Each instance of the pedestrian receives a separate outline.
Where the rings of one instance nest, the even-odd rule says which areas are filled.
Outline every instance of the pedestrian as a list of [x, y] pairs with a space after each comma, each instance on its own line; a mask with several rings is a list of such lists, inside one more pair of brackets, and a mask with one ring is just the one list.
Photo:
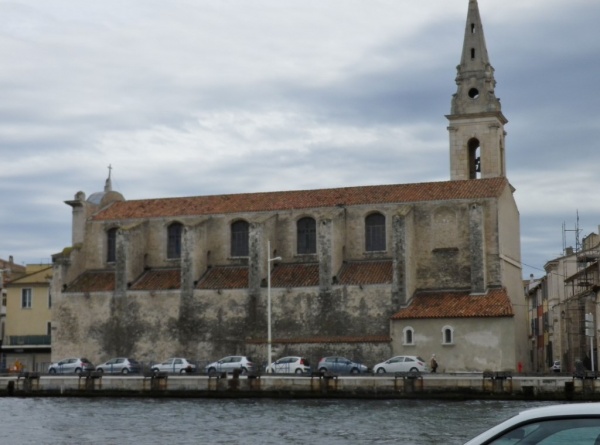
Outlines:
[[437, 360], [436, 362], [435, 354], [432, 354], [430, 362], [430, 366], [431, 370], [432, 373], [436, 373], [436, 372], [438, 365]]

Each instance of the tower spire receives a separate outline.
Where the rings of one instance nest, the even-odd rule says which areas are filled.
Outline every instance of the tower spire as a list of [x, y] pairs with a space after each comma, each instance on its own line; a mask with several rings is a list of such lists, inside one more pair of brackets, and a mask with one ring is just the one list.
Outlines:
[[456, 82], [457, 90], [451, 100], [451, 114], [446, 116], [450, 122], [450, 139], [451, 179], [456, 180], [484, 178], [505, 176], [504, 141], [504, 125], [508, 122], [502, 113], [500, 101], [495, 94], [494, 68], [490, 64], [477, 0], [469, 0], [461, 60], [457, 68]]
[[479, 112], [501, 112], [500, 100], [496, 98], [494, 90], [496, 83], [494, 76], [494, 69], [490, 63], [489, 59], [477, 0], [469, 0], [469, 5], [464, 37], [461, 61], [457, 68], [456, 82], [458, 89], [452, 101], [452, 114], [459, 114]]
[[111, 178], [112, 166], [110, 163], [108, 167], [109, 172], [108, 177], [105, 182], [104, 192], [107, 192], [112, 191], [112, 183]]

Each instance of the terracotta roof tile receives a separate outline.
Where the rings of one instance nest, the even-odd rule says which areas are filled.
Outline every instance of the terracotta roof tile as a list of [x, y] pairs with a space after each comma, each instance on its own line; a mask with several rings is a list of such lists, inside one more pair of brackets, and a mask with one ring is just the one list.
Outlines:
[[474, 180], [435, 182], [411, 184], [365, 186], [342, 188], [236, 194], [119, 201], [100, 211], [92, 218], [96, 220], [104, 220], [207, 215], [248, 212], [257, 212], [326, 207], [389, 203], [400, 203], [457, 199], [498, 198], [508, 184], [506, 178], [491, 178]]
[[364, 261], [348, 262], [344, 264], [338, 276], [338, 280], [339, 284], [346, 285], [391, 284], [392, 280], [393, 264], [391, 260], [386, 260], [382, 261]]
[[464, 318], [487, 317], [513, 317], [514, 313], [510, 299], [505, 289], [491, 289], [484, 295], [471, 295], [468, 291], [456, 292], [434, 292], [417, 294], [406, 308], [402, 309], [390, 318], [395, 320], [406, 319], [433, 318]]
[[111, 270], [107, 270], [97, 271], [91, 270], [85, 272], [77, 277], [74, 281], [67, 286], [64, 292], [70, 292], [74, 293], [81, 292], [111, 292], [115, 290], [115, 272]]
[[276, 265], [271, 274], [271, 286], [279, 288], [296, 287], [300, 287], [319, 286], [319, 263], [311, 263], [289, 264], [281, 263]]
[[207, 270], [205, 274], [200, 279], [196, 287], [198, 289], [225, 289], [248, 288], [249, 283], [248, 266], [216, 266]]
[[[291, 338], [277, 338], [272, 340], [272, 343], [283, 344], [301, 344], [324, 343], [334, 344], [337, 343], [388, 343], [392, 341], [389, 335], [366, 335], [362, 336], [328, 337], [327, 336], [319, 337]], [[251, 339], [246, 342], [250, 344], [259, 344], [266, 343], [268, 339], [264, 339]]]
[[130, 290], [142, 290], [146, 291], [155, 290], [173, 290], [181, 288], [181, 271], [178, 269], [153, 269], [145, 271], [139, 279], [131, 286]]

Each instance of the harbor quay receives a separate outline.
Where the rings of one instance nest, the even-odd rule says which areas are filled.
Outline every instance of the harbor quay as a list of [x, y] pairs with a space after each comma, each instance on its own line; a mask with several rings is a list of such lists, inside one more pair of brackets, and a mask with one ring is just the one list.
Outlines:
[[149, 373], [137, 375], [106, 375], [96, 372], [90, 372], [79, 375], [50, 375], [27, 373], [0, 376], [0, 397], [135, 397], [210, 398], [335, 398], [392, 399], [397, 398], [458, 400], [465, 399], [588, 401], [600, 401], [600, 382], [595, 375], [576, 377], [564, 375], [531, 376], [501, 372], [453, 374], [436, 374], [402, 373], [379, 375], [368, 374], [344, 376], [331, 374], [315, 373], [308, 375], [256, 375], [220, 374], [213, 376], [191, 374], [173, 375], [162, 373]]

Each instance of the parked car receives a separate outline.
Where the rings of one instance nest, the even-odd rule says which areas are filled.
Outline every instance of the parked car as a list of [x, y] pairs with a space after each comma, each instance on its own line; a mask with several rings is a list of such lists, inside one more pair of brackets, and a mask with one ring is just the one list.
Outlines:
[[228, 356], [216, 361], [209, 364], [205, 367], [205, 372], [209, 375], [222, 372], [232, 373], [235, 369], [239, 370], [243, 373], [251, 372], [255, 370], [255, 366], [253, 362], [248, 357], [244, 356]]
[[395, 356], [381, 363], [376, 364], [373, 368], [374, 373], [399, 372], [413, 372], [417, 371], [422, 372], [429, 372], [429, 368], [421, 357], [415, 356]]
[[555, 360], [553, 363], [552, 367], [551, 365], [551, 370], [558, 373], [561, 372], [561, 361], [559, 360]]
[[367, 372], [368, 368], [367, 366], [350, 360], [344, 357], [336, 356], [327, 357], [321, 358], [316, 368], [321, 372], [329, 372], [345, 374], [349, 373], [354, 374]]
[[560, 404], [526, 410], [490, 429], [469, 441], [464, 445], [505, 444], [588, 444], [592, 445], [600, 443], [600, 403], [579, 403], [577, 404]]
[[86, 358], [67, 358], [51, 364], [48, 369], [48, 373], [53, 374], [80, 373], [86, 371], [94, 371], [94, 365]]
[[288, 373], [299, 374], [310, 373], [311, 369], [308, 359], [302, 357], [296, 356], [292, 356], [288, 357], [284, 357], [277, 360], [266, 367], [266, 373]]
[[197, 366], [185, 358], [170, 358], [165, 361], [161, 363], [153, 364], [151, 367], [152, 372], [156, 373], [161, 372], [174, 373], [178, 373], [182, 374], [195, 372]]
[[141, 371], [141, 366], [139, 362], [130, 358], [126, 358], [121, 357], [117, 358], [113, 358], [95, 367], [97, 371], [104, 373], [117, 373], [121, 374], [138, 373]]

